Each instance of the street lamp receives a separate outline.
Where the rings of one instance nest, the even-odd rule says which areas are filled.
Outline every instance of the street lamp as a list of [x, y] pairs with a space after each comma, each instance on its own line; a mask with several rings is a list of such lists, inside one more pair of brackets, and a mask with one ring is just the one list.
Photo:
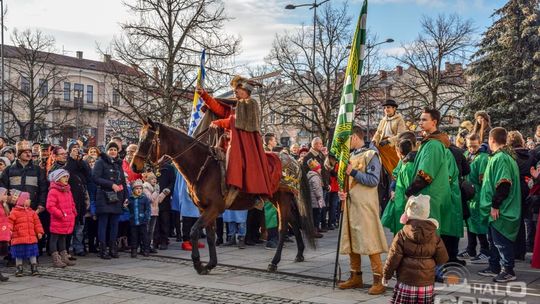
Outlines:
[[299, 7], [309, 7], [309, 9], [313, 9], [313, 34], [312, 57], [312, 64], [311, 62], [312, 70], [312, 92], [313, 96], [312, 107], [312, 128], [313, 128], [315, 116], [315, 79], [316, 75], [315, 68], [316, 68], [315, 63], [316, 51], [315, 53], [316, 43], [316, 32], [317, 14], [316, 12], [318, 7], [331, 0], [325, 0], [321, 2], [317, 3], [317, 0], [313, 0], [315, 1], [312, 3], [301, 4], [297, 5], [289, 4], [285, 6], [285, 9], [291, 10], [295, 9]]
[[366, 48], [368, 50], [366, 56], [367, 72], [368, 78], [366, 84], [367, 88], [366, 89], [367, 96], [366, 97], [367, 122], [367, 129], [368, 139], [370, 136], [370, 116], [371, 112], [370, 105], [369, 83], [370, 79], [369, 80], [370, 66], [370, 55], [372, 50], [377, 46], [387, 43], [393, 43], [395, 39], [389, 38], [385, 40], [377, 43], [367, 45]]

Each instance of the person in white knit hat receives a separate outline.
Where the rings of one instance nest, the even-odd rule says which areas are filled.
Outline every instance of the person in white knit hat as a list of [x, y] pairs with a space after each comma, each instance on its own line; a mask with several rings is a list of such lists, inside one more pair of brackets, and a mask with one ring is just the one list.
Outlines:
[[398, 232], [393, 241], [383, 270], [384, 284], [391, 278], [396, 271], [397, 282], [395, 286], [391, 303], [432, 303], [434, 298], [434, 286], [436, 266], [446, 263], [449, 257], [443, 242], [436, 232], [439, 226], [438, 221], [429, 217], [430, 211], [430, 196], [420, 194], [409, 198], [400, 221], [406, 226]]

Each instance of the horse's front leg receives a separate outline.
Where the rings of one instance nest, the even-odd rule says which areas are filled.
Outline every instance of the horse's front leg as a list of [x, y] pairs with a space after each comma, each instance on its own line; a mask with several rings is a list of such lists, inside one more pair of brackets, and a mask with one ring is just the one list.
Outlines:
[[192, 258], [193, 265], [198, 274], [203, 275], [208, 274], [208, 270], [203, 266], [200, 260], [200, 255], [198, 245], [199, 238], [200, 234], [203, 224], [202, 216], [198, 218], [198, 219], [192, 227], [191, 229], [190, 236], [192, 248], [191, 258]]
[[207, 238], [209, 253], [209, 261], [205, 268], [206, 268], [207, 272], [209, 272], [214, 268], [217, 266], [217, 262], [216, 243], [215, 245], [216, 238], [215, 229], [215, 225], [211, 224], [206, 227]]
[[[284, 244], [285, 237], [287, 232], [287, 228], [285, 227], [288, 227], [287, 223], [280, 222], [279, 239], [277, 249], [273, 258], [267, 269], [269, 272], [273, 272], [277, 271], [277, 266], [281, 259], [282, 251]], [[284, 224], [283, 226], [281, 225]]]

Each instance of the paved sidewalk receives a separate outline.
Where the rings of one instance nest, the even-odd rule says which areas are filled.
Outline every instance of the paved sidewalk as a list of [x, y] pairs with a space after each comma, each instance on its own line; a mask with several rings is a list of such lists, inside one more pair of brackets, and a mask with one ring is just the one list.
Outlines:
[[[26, 277], [18, 278], [10, 275], [10, 282], [0, 283], [0, 303], [153, 303], [359, 303], [387, 303], [392, 293], [391, 287], [383, 296], [369, 296], [366, 289], [342, 291], [332, 289], [332, 277], [337, 235], [337, 231], [331, 231], [318, 241], [318, 249], [314, 251], [309, 249], [305, 252], [306, 262], [295, 264], [296, 247], [294, 243], [287, 243], [277, 274], [264, 271], [275, 252], [261, 245], [240, 249], [233, 247], [218, 247], [219, 265], [207, 276], [198, 276], [191, 265], [190, 253], [180, 250], [180, 244], [172, 240], [170, 249], [151, 257], [131, 259], [128, 253], [122, 253], [121, 258], [107, 261], [99, 259], [93, 255], [79, 259], [76, 266], [64, 269], [50, 268], [50, 258], [41, 259], [42, 277]], [[527, 286], [527, 294], [522, 297], [517, 291], [520, 283], [514, 283], [511, 293], [506, 292], [506, 287], [490, 284], [489, 279], [480, 277], [475, 274], [483, 266], [468, 266], [470, 285], [457, 288], [438, 285], [440, 295], [452, 300], [457, 300], [459, 296], [505, 300], [516, 300], [522, 303], [540, 303], [540, 271], [531, 269], [527, 262], [517, 262], [518, 279]], [[371, 283], [371, 272], [367, 260], [363, 260], [362, 267], [366, 283]], [[348, 276], [348, 260], [342, 256], [340, 260], [344, 279]], [[207, 259], [207, 248], [201, 250], [203, 261]], [[13, 272], [14, 268], [2, 268], [2, 272]]]

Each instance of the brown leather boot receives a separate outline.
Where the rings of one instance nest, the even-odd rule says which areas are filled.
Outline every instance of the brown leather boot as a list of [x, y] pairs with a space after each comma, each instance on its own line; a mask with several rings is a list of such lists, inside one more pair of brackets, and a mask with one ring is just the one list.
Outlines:
[[351, 270], [351, 275], [349, 279], [346, 281], [339, 284], [338, 287], [340, 289], [364, 288], [363, 287], [362, 272], [352, 271]]
[[51, 255], [53, 263], [53, 267], [59, 268], [63, 268], [67, 266], [62, 260], [62, 259], [58, 252], [53, 252]]
[[363, 284], [361, 268], [361, 257], [359, 254], [351, 253], [350, 255], [349, 253], [350, 260], [351, 274], [350, 279], [346, 281], [339, 284], [338, 286], [340, 289], [363, 288]]
[[69, 266], [74, 266], [75, 264], [74, 262], [70, 260], [68, 254], [66, 250], [60, 252], [61, 261], [66, 265]]
[[368, 294], [373, 295], [379, 295], [384, 293], [386, 289], [384, 285], [382, 283], [382, 274], [383, 268], [380, 254], [374, 254], [369, 256], [370, 258], [371, 265], [373, 274], [373, 283], [372, 287], [368, 289]]

